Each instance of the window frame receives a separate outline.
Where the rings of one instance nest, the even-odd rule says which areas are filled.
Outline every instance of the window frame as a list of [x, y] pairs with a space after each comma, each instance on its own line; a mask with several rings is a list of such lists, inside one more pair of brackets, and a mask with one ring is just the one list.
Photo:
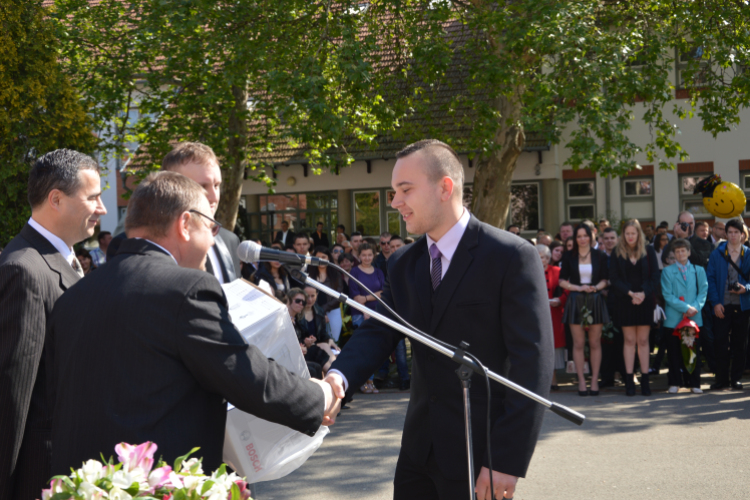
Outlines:
[[[621, 206], [621, 213], [623, 218], [632, 218], [626, 212], [626, 205], [627, 201], [650, 201], [652, 206], [651, 215], [647, 218], [639, 219], [639, 221], [655, 221], [655, 193], [654, 176], [633, 176], [631, 177], [623, 177], [621, 180], [621, 190], [620, 194]], [[626, 183], [631, 182], [636, 182], [647, 181], [651, 183], [651, 193], [647, 195], [627, 195], [625, 187]]]
[[[520, 180], [511, 182], [511, 187], [521, 185], [529, 185], [533, 184], [537, 186], [538, 223], [538, 227], [529, 229], [521, 229], [521, 234], [527, 234], [535, 236], [539, 229], [544, 227], [544, 214], [543, 210], [544, 208], [542, 183], [540, 181], [532, 180]], [[512, 224], [513, 224], [511, 207], [509, 204], [506, 220], [506, 228]]]
[[[687, 210], [686, 203], [690, 203], [700, 201], [702, 205], [702, 194], [683, 194], [683, 179], [688, 177], [699, 178], [699, 182], [706, 177], [713, 175], [713, 172], [693, 172], [695, 173], [681, 174], [678, 175], [678, 191], [680, 212]], [[709, 212], [696, 214], [691, 211], [695, 219], [710, 219], [714, 217]]]
[[[563, 185], [564, 191], [565, 220], [572, 222], [580, 222], [588, 219], [574, 218], [570, 211], [572, 207], [585, 207], [589, 206], [593, 208], [593, 216], [590, 220], [595, 221], [597, 213], [597, 186], [596, 177], [585, 179], [577, 179], [565, 180]], [[575, 184], [585, 184], [593, 184], [593, 196], [570, 196], [569, 186]]]

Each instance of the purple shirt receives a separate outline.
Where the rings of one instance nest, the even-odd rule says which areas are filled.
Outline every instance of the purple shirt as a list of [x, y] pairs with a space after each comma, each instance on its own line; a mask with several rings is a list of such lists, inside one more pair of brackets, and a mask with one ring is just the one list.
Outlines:
[[[385, 280], [383, 272], [379, 269], [375, 268], [373, 274], [368, 274], [362, 271], [359, 267], [355, 267], [350, 272], [351, 275], [362, 283], [373, 292], [382, 291]], [[365, 296], [368, 295], [359, 285], [352, 280], [349, 280], [349, 296], [353, 298], [359, 295]], [[369, 308], [375, 310], [376, 308], [377, 301], [371, 301], [364, 304]], [[362, 313], [356, 310], [352, 310], [352, 315], [362, 315]]]

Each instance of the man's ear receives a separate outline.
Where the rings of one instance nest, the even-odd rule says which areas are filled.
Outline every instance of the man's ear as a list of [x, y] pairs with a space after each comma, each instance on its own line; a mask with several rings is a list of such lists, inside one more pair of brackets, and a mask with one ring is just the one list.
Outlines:
[[453, 179], [447, 176], [444, 176], [441, 181], [441, 201], [447, 201], [451, 199], [454, 194], [455, 185]]
[[62, 200], [63, 194], [59, 189], [52, 189], [48, 194], [46, 202], [53, 210], [58, 211], [60, 210], [60, 205]]
[[176, 231], [178, 238], [180, 242], [186, 242], [190, 241], [191, 237], [190, 233], [191, 215], [189, 212], [183, 212], [180, 216], [175, 223]]

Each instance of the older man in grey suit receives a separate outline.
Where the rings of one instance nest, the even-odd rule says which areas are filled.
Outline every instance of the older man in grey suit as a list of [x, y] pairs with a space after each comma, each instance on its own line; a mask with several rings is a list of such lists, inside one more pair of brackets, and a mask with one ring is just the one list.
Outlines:
[[30, 170], [28, 197], [32, 210], [31, 218], [21, 231], [7, 246], [0, 257], [0, 500], [33, 500], [39, 497], [41, 490], [50, 477], [51, 459], [51, 411], [47, 399], [46, 376], [48, 369], [44, 361], [45, 333], [48, 316], [58, 298], [84, 275], [73, 251], [73, 245], [92, 236], [100, 216], [107, 212], [101, 201], [101, 184], [98, 165], [94, 159], [76, 151], [61, 149], [43, 155]]

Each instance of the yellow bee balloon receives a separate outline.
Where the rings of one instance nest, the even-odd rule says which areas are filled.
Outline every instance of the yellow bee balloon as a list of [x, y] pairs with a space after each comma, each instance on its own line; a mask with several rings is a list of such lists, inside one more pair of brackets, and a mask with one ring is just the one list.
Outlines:
[[725, 219], [731, 218], [741, 214], [744, 210], [746, 205], [746, 197], [744, 193], [736, 184], [722, 181], [720, 175], [714, 175], [703, 180], [695, 186], [694, 194], [702, 193], [704, 206], [714, 216]]

